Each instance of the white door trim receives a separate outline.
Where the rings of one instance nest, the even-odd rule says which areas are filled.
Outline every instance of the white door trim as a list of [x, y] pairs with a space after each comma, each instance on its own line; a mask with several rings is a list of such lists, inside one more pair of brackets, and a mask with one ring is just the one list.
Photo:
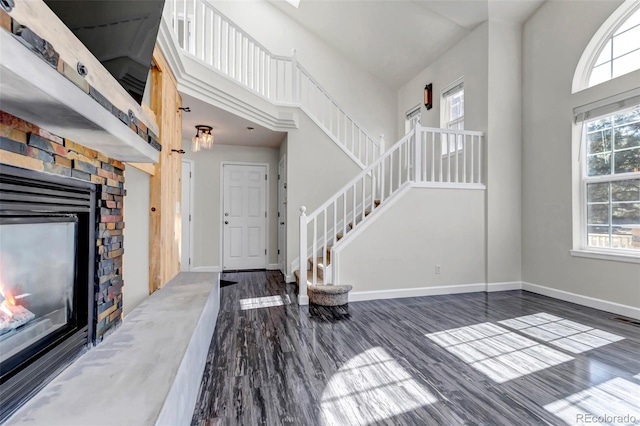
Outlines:
[[[288, 224], [287, 219], [287, 211], [286, 204], [283, 213], [284, 217], [277, 217], [278, 246], [278, 250], [280, 249], [279, 245], [280, 225], [280, 221], [284, 220], [285, 223], [284, 228], [284, 233], [283, 252], [282, 256], [283, 260], [282, 269], [280, 269], [280, 255], [278, 255], [278, 269], [283, 273], [281, 274], [286, 275], [287, 263], [287, 228]], [[280, 163], [284, 163], [283, 166], [283, 176], [280, 176], [284, 182], [284, 186], [287, 185], [287, 166], [286, 155], [285, 153], [279, 161], [278, 166], [278, 175], [280, 170]], [[280, 180], [278, 180], [278, 201], [277, 199], [278, 213], [280, 210], [280, 206], [281, 202], [280, 197]], [[284, 188], [284, 192], [286, 195], [287, 190], [286, 186]]]
[[221, 161], [220, 166], [219, 210], [220, 208], [219, 217], [219, 232], [220, 237], [219, 242], [219, 261], [220, 269], [224, 272], [224, 258], [223, 254], [224, 248], [223, 242], [224, 236], [223, 218], [224, 218], [224, 165], [264, 166], [266, 169], [266, 173], [267, 177], [266, 182], [265, 207], [267, 215], [266, 220], [266, 228], [265, 237], [266, 235], [265, 247], [267, 252], [265, 264], [267, 268], [270, 263], [269, 260], [270, 252], [269, 241], [269, 224], [270, 216], [269, 212], [270, 200], [270, 172], [269, 163], [240, 162], [228, 161]]
[[[194, 185], [195, 169], [195, 165], [194, 160], [182, 159], [182, 163], [188, 163], [190, 166], [191, 177], [189, 183], [189, 202], [188, 211], [191, 216], [191, 220], [189, 222], [189, 257], [192, 261], [185, 270], [191, 271], [193, 266], [194, 244], [193, 238], [194, 234], [194, 216], [193, 212], [194, 200]], [[181, 209], [183, 206], [183, 199], [181, 195]], [[182, 266], [180, 270], [183, 270]]]

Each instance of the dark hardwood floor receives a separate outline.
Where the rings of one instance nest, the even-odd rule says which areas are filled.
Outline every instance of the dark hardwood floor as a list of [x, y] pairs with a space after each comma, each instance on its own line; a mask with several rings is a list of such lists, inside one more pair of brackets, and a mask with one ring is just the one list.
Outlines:
[[222, 304], [192, 423], [196, 425], [454, 425], [462, 424], [495, 425], [577, 424], [595, 423], [640, 424], [640, 327], [612, 320], [615, 315], [522, 291], [465, 294], [351, 303], [347, 308], [329, 309], [297, 306], [294, 285], [285, 284], [279, 272], [224, 273], [223, 279], [239, 282], [221, 289]]

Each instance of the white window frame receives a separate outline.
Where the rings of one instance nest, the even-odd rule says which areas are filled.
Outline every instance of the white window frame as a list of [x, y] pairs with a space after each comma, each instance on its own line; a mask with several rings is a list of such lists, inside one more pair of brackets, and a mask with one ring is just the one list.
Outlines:
[[[187, 26], [187, 40], [183, 40], [183, 44], [186, 44], [180, 48], [189, 52], [195, 52], [195, 37], [193, 33], [193, 26], [194, 16], [191, 14], [187, 14], [186, 24]], [[176, 40], [179, 47], [180, 45], [180, 37], [184, 37], [184, 31], [180, 31], [179, 23], [185, 24], [185, 17], [184, 13], [177, 13], [177, 25], [175, 26], [176, 30]]]
[[[626, 0], [614, 11], [593, 36], [582, 55], [575, 70], [572, 85], [572, 93], [576, 93], [588, 88], [592, 70], [603, 49], [615, 33], [640, 7], [640, 3], [636, 0]], [[637, 70], [630, 73], [639, 72]]]
[[[440, 101], [440, 127], [443, 129], [450, 129], [455, 125], [462, 123], [462, 129], [454, 129], [457, 130], [464, 130], [465, 111], [464, 102], [464, 94], [465, 90], [464, 85], [464, 78], [460, 77], [441, 90]], [[463, 138], [454, 136], [458, 143], [453, 142], [455, 149], [451, 149], [452, 141], [449, 138], [454, 135], [449, 135], [446, 140], [442, 140], [441, 147], [441, 153], [442, 157], [446, 157], [455, 153], [461, 153], [464, 147]], [[462, 115], [454, 119], [451, 119], [450, 111], [451, 107], [448, 99], [461, 92], [463, 93], [463, 100]]]
[[[421, 123], [421, 105], [419, 104], [407, 111], [405, 115], [405, 135], [412, 131], [415, 127], [415, 125]], [[417, 120], [413, 120], [416, 118], [417, 116]]]
[[588, 162], [586, 124], [597, 119], [611, 116], [631, 109], [640, 103], [640, 89], [595, 102], [591, 104], [574, 109], [575, 121], [574, 131], [579, 132], [579, 145], [578, 149], [580, 153], [579, 182], [579, 194], [577, 198], [578, 204], [574, 203], [574, 213], [578, 209], [578, 224], [574, 223], [574, 248], [570, 251], [573, 256], [612, 260], [636, 263], [640, 263], [640, 250], [619, 248], [594, 247], [588, 245], [588, 222], [587, 185], [591, 183], [601, 183], [635, 179], [640, 179], [640, 171], [596, 176], [587, 176], [587, 168]]

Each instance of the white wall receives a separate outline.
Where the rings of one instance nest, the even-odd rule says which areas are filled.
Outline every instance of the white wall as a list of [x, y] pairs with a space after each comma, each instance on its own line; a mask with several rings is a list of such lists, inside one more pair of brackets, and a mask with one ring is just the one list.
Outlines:
[[[485, 141], [486, 178], [487, 192], [487, 283], [521, 282], [521, 155], [522, 137], [521, 122], [522, 88], [521, 44], [522, 24], [490, 19], [488, 37], [488, 94], [486, 104], [488, 122]], [[465, 103], [467, 99], [465, 91]]]
[[150, 195], [150, 175], [128, 165], [126, 171], [125, 187], [128, 195], [124, 198], [124, 220], [125, 224], [124, 239], [123, 271], [124, 283], [123, 309], [125, 317], [149, 295], [149, 229]]
[[[421, 105], [421, 125], [431, 127], [440, 127], [440, 96], [442, 89], [459, 78], [464, 76], [465, 92], [465, 126], [466, 130], [487, 131], [487, 83], [488, 61], [488, 24], [484, 23], [450, 49], [431, 65], [419, 73], [397, 91], [397, 137], [404, 135], [404, 124], [406, 113], [417, 105]], [[433, 108], [427, 111], [424, 105], [424, 86], [428, 83], [433, 83]]]
[[[340, 284], [352, 284], [354, 292], [384, 290], [392, 290], [468, 284], [483, 284], [485, 277], [484, 190], [449, 190], [425, 188], [413, 188], [379, 217], [365, 230], [341, 250], [339, 261]], [[435, 265], [440, 265], [440, 274], [435, 273]]]
[[184, 157], [194, 161], [193, 177], [194, 189], [193, 212], [194, 248], [192, 268], [205, 267], [221, 267], [220, 243], [222, 238], [221, 231], [221, 162], [226, 161], [232, 162], [265, 163], [269, 164], [268, 208], [268, 230], [269, 234], [268, 249], [268, 264], [277, 264], [277, 178], [279, 155], [279, 148], [272, 148], [214, 145], [213, 150], [202, 150], [196, 153], [190, 152], [190, 141], [183, 141], [183, 148], [187, 152]]
[[393, 138], [396, 125], [395, 117], [396, 105], [395, 91], [371, 74], [355, 65], [350, 58], [343, 56], [288, 16], [264, 0], [248, 1], [212, 1], [213, 5], [229, 18], [276, 55], [290, 56], [293, 48], [297, 48], [298, 60], [344, 109], [351, 114], [376, 138], [380, 133], [385, 134], [388, 142]]
[[592, 1], [586, 2], [546, 2], [525, 25], [523, 36], [523, 202], [523, 244], [523, 281], [555, 289], [640, 308], [640, 264], [572, 257], [572, 168], [578, 157], [572, 154], [572, 108], [611, 94], [623, 92], [639, 85], [640, 71], [578, 93], [571, 95], [572, 80], [576, 66], [584, 49], [595, 32], [620, 3], [619, 1]]
[[299, 228], [300, 206], [306, 206], [307, 215], [311, 213], [358, 174], [361, 170], [318, 126], [305, 115], [301, 115], [300, 128], [289, 132], [285, 149], [287, 156], [287, 274], [292, 274], [291, 262], [299, 256]]

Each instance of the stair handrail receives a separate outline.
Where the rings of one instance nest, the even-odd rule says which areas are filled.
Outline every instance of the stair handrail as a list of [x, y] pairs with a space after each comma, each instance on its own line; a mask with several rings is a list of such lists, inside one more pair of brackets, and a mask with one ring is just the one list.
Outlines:
[[[184, 1], [180, 12], [176, 0], [167, 0], [163, 15], [176, 38], [174, 42], [185, 51], [217, 72], [250, 90], [274, 104], [299, 107], [363, 169], [384, 152], [384, 146], [332, 97], [329, 93], [298, 61], [294, 48], [291, 56], [275, 55], [268, 49], [221, 12], [207, 0]], [[312, 84], [314, 88], [321, 96], [323, 115], [316, 114], [312, 105], [304, 104], [302, 95], [303, 77]], [[346, 129], [334, 133], [331, 118], [327, 121], [324, 113], [326, 106], [335, 107], [336, 114], [344, 114], [344, 123], [352, 123], [351, 140]], [[178, 25], [182, 21], [181, 32]], [[358, 141], [354, 140], [357, 132]], [[340, 120], [336, 120], [339, 127]]]
[[[366, 130], [364, 126], [343, 108], [330, 94], [311, 74], [301, 63], [296, 60], [296, 64], [298, 71], [309, 79], [332, 104], [336, 106], [338, 112], [342, 112], [348, 120], [352, 122], [355, 127], [365, 136], [365, 147], [369, 146], [368, 141], [373, 148], [372, 153], [372, 161], [374, 161], [385, 151], [384, 146], [384, 135], [380, 134], [378, 141], [370, 132]], [[310, 116], [314, 113], [309, 109], [311, 108], [303, 104], [301, 90], [294, 91], [298, 97], [297, 102], [304, 111]], [[370, 156], [366, 152], [364, 161], [360, 160], [365, 166], [371, 162], [365, 161]], [[331, 128], [326, 128], [326, 124], [322, 123], [326, 130], [331, 133]], [[297, 78], [297, 84], [301, 86], [302, 80]], [[346, 146], [346, 140], [343, 144]]]
[[380, 163], [390, 157], [394, 153], [398, 146], [410, 139], [415, 133], [415, 131], [411, 131], [401, 138], [373, 163], [368, 166], [341, 188], [331, 197], [324, 203], [317, 208], [311, 213], [306, 216], [309, 223], [313, 218], [317, 216], [329, 206], [346, 191], [352, 188], [354, 184], [361, 180], [366, 175], [370, 174], [372, 170], [376, 168]]
[[[423, 127], [418, 124], [414, 129], [401, 138], [376, 160], [364, 169], [311, 213], [307, 215], [305, 206], [300, 207], [299, 260], [300, 279], [299, 285], [301, 301], [305, 300], [307, 287], [306, 264], [310, 245], [312, 258], [317, 257], [319, 248], [322, 252], [321, 262], [327, 267], [327, 245], [331, 241], [334, 250], [342, 241], [338, 242], [338, 213], [342, 214], [342, 239], [347, 236], [346, 222], [351, 215], [350, 230], [367, 219], [367, 214], [373, 213], [377, 206], [376, 196], [381, 203], [399, 193], [407, 184], [418, 183], [440, 187], [482, 187], [483, 173], [482, 169], [484, 132], [474, 131]], [[318, 283], [317, 268], [313, 267], [310, 284], [314, 285]], [[323, 285], [330, 279], [323, 273]], [[312, 224], [312, 235], [309, 239], [308, 228]], [[359, 209], [356, 197], [363, 201]], [[367, 213], [368, 203], [364, 202], [370, 198], [370, 209]], [[334, 225], [328, 229], [328, 220]], [[322, 228], [322, 234], [318, 235], [318, 228]], [[342, 206], [342, 211], [338, 211], [338, 205]], [[394, 162], [398, 163], [394, 171]]]

